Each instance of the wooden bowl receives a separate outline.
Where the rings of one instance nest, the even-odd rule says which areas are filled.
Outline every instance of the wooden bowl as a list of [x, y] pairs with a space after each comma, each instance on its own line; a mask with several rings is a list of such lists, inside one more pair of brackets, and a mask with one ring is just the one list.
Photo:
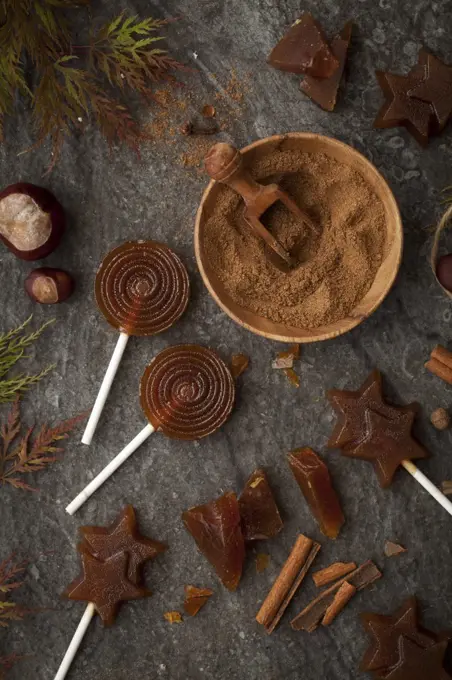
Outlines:
[[236, 322], [254, 333], [277, 341], [304, 343], [326, 340], [340, 335], [354, 328], [373, 313], [385, 298], [393, 284], [400, 266], [403, 246], [403, 231], [401, 219], [396, 201], [387, 183], [371, 162], [353, 148], [335, 139], [316, 134], [306, 133], [289, 133], [263, 139], [246, 146], [242, 151], [249, 165], [275, 150], [299, 150], [312, 153], [321, 152], [343, 163], [351, 166], [363, 176], [383, 203], [385, 210], [389, 246], [384, 259], [368, 292], [347, 317], [329, 324], [313, 329], [289, 326], [274, 322], [242, 307], [235, 303], [225, 289], [208, 260], [203, 244], [206, 222], [213, 209], [221, 185], [214, 181], [210, 182], [204, 193], [197, 213], [195, 229], [195, 252], [198, 266], [207, 289], [221, 308]]

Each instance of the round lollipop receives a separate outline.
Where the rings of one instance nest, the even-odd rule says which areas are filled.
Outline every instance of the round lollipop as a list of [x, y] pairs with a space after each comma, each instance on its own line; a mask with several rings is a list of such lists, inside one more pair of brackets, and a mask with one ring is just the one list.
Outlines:
[[87, 486], [67, 507], [66, 511], [72, 515], [154, 431], [159, 431], [171, 438], [187, 440], [198, 440], [214, 432], [221, 427], [228, 418], [234, 405], [235, 389], [234, 381], [228, 368], [214, 351], [198, 345], [180, 345], [165, 349], [156, 356], [146, 369], [141, 380], [140, 393], [141, 404], [149, 423]]
[[157, 334], [167, 329], [177, 321], [186, 309], [189, 297], [189, 281], [186, 269], [176, 254], [164, 244], [151, 241], [127, 242], [111, 251], [103, 261], [96, 276], [95, 291], [97, 304], [107, 320], [120, 333], [117, 344], [102, 383], [82, 439], [83, 444], [90, 444], [130, 336], [148, 336]]

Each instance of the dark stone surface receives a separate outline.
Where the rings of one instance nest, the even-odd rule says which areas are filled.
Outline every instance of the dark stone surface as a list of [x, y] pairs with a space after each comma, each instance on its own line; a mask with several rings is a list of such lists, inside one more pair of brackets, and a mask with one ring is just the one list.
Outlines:
[[[437, 484], [452, 477], [451, 432], [437, 433], [427, 418], [437, 406], [450, 406], [450, 388], [424, 370], [423, 364], [433, 344], [450, 341], [451, 303], [435, 284], [427, 263], [430, 229], [440, 215], [440, 189], [452, 182], [450, 130], [423, 150], [402, 130], [373, 131], [372, 122], [382, 99], [374, 74], [375, 67], [405, 73], [416, 61], [418, 48], [424, 44], [452, 63], [449, 29], [452, 19], [452, 4], [446, 0], [378, 0], [305, 2], [332, 35], [350, 18], [356, 21], [354, 47], [349, 62], [349, 79], [335, 114], [322, 112], [299, 92], [299, 78], [269, 69], [264, 59], [279, 36], [301, 11], [297, 0], [166, 0], [149, 2], [128, 0], [96, 6], [106, 16], [123, 6], [135, 12], [180, 17], [167, 29], [172, 53], [198, 70], [182, 75], [195, 107], [214, 100], [216, 81], [225, 87], [233, 70], [250, 84], [240, 107], [232, 101], [225, 138], [241, 145], [271, 134], [303, 129], [334, 136], [361, 150], [386, 175], [402, 210], [406, 240], [403, 265], [395, 287], [379, 310], [356, 330], [333, 341], [305, 346], [300, 366], [302, 388], [295, 390], [269, 364], [278, 346], [241, 329], [219, 310], [205, 290], [196, 269], [192, 238], [195, 213], [206, 181], [202, 175], [177, 163], [177, 144], [145, 147], [141, 164], [125, 149], [115, 149], [110, 156], [95, 130], [65, 146], [63, 156], [52, 175], [42, 178], [48, 158], [47, 150], [17, 156], [31, 141], [25, 113], [8, 126], [9, 144], [0, 148], [1, 185], [20, 180], [44, 184], [55, 192], [70, 213], [70, 227], [61, 247], [45, 263], [69, 269], [78, 281], [74, 299], [57, 309], [36, 308], [21, 290], [30, 267], [1, 248], [1, 330], [8, 329], [34, 311], [36, 324], [55, 315], [57, 324], [41, 341], [29, 368], [56, 361], [58, 369], [23, 400], [26, 422], [58, 419], [87, 409], [92, 403], [117, 337], [96, 310], [92, 292], [94, 275], [102, 255], [125, 239], [150, 237], [166, 241], [182, 256], [190, 271], [194, 294], [187, 314], [171, 331], [152, 339], [131, 340], [92, 448], [78, 444], [78, 435], [69, 443], [63, 462], [36, 476], [39, 496], [3, 487], [0, 492], [0, 558], [14, 550], [32, 559], [26, 587], [17, 594], [27, 605], [49, 609], [0, 633], [0, 652], [11, 650], [30, 655], [10, 673], [10, 679], [48, 680], [53, 677], [84, 609], [83, 604], [60, 601], [58, 595], [79, 570], [75, 548], [79, 524], [108, 524], [125, 503], [135, 504], [143, 531], [172, 548], [149, 567], [147, 581], [155, 596], [124, 607], [114, 628], [104, 630], [97, 620], [91, 627], [69, 676], [75, 680], [131, 678], [185, 680], [267, 679], [344, 680], [361, 676], [356, 668], [367, 643], [356, 614], [363, 610], [390, 612], [410, 593], [418, 594], [425, 623], [436, 629], [452, 625], [452, 582], [450, 578], [452, 519], [402, 470], [390, 490], [382, 492], [370, 467], [324, 449], [334, 418], [324, 396], [326, 387], [358, 387], [374, 365], [385, 373], [387, 396], [402, 404], [417, 399], [424, 407], [417, 434], [434, 455], [420, 466]], [[183, 341], [210, 344], [226, 359], [234, 352], [247, 352], [253, 363], [239, 384], [237, 409], [223, 430], [198, 444], [174, 442], [156, 434], [72, 519], [63, 511], [66, 504], [145, 423], [138, 402], [138, 380], [148, 360], [164, 346]], [[286, 522], [282, 535], [259, 548], [271, 554], [271, 567], [257, 576], [251, 553], [237, 594], [224, 591], [180, 523], [181, 511], [231, 488], [239, 491], [255, 466], [266, 466]], [[332, 627], [310, 635], [292, 632], [287, 622], [315, 592], [309, 579], [275, 634], [268, 638], [253, 619], [299, 531], [320, 539], [323, 545], [317, 568], [336, 560], [376, 559], [385, 575], [372, 591], [360, 593]], [[326, 456], [348, 520], [336, 543], [321, 538], [286, 463], [285, 452], [307, 443]], [[185, 583], [214, 587], [215, 596], [197, 618], [172, 627], [163, 620], [163, 611], [181, 608]], [[409, 551], [398, 559], [383, 560], [384, 539], [399, 540]], [[151, 119], [156, 106], [140, 110], [144, 120]]]

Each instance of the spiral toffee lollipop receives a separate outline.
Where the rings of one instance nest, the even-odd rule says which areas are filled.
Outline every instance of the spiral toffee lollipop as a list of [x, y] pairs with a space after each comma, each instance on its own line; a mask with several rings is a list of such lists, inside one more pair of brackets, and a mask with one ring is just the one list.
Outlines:
[[96, 277], [95, 288], [96, 301], [101, 311], [109, 323], [120, 332], [119, 338], [82, 439], [83, 443], [90, 444], [130, 335], [144, 336], [154, 335], [167, 329], [178, 320], [187, 307], [189, 296], [189, 281], [186, 269], [174, 252], [165, 245], [151, 241], [125, 242], [109, 253], [101, 264]]
[[70, 515], [74, 514], [81, 506], [153, 432], [158, 431], [171, 438], [186, 440], [198, 440], [214, 432], [222, 426], [231, 413], [234, 404], [235, 392], [234, 380], [228, 368], [213, 350], [197, 345], [180, 345], [165, 349], [156, 356], [146, 369], [141, 381], [140, 392], [141, 405], [149, 422], [143, 429], [85, 488], [65, 509]]
[[183, 345], [168, 348], [160, 353], [147, 367], [141, 381], [140, 394], [141, 406], [153, 428], [172, 438], [188, 440], [196, 440], [211, 434], [223, 424], [232, 410], [234, 397], [234, 383], [229, 370], [215, 352], [197, 345]]

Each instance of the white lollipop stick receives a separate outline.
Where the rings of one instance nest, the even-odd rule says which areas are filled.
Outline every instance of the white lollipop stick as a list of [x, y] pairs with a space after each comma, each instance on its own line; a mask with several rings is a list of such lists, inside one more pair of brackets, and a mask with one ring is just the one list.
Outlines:
[[434, 499], [452, 516], [452, 503], [429, 479], [409, 460], [403, 460], [402, 463], [403, 466], [425, 490], [427, 490]]
[[59, 668], [54, 680], [64, 680], [76, 655], [84, 636], [95, 613], [95, 604], [89, 603], [77, 628]]
[[68, 514], [73, 515], [84, 503], [127, 459], [155, 430], [152, 425], [148, 424], [100, 473], [88, 484], [66, 508]]
[[88, 422], [81, 441], [87, 445], [91, 444], [92, 439], [100, 418], [117, 371], [119, 367], [121, 360], [129, 338], [128, 334], [121, 332], [118, 339], [115, 349], [106, 372], [93, 408]]

